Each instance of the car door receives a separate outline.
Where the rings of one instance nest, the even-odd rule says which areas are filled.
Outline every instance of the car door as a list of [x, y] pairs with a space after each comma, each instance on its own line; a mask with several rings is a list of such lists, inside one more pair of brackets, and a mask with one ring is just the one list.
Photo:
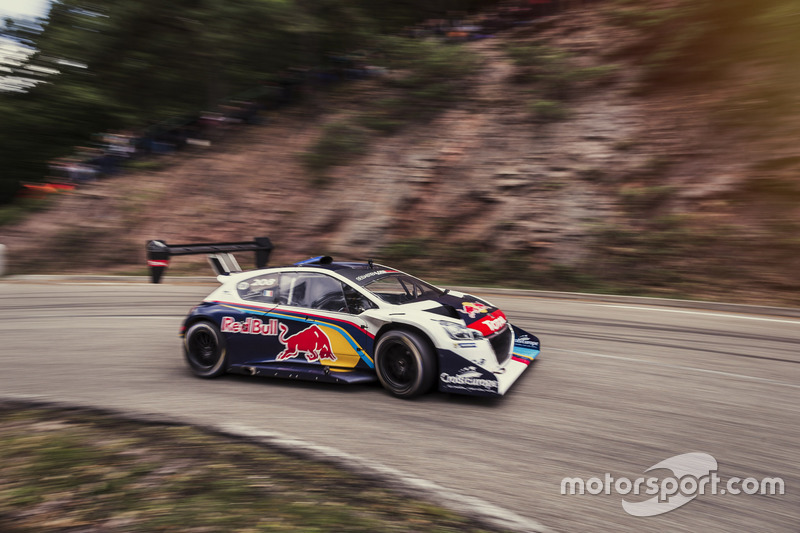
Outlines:
[[277, 291], [277, 306], [270, 314], [279, 320], [279, 334], [277, 339], [281, 346], [275, 356], [275, 362], [290, 361], [294, 363], [322, 365], [339, 368], [371, 367], [371, 361], [367, 354], [368, 344], [371, 340], [364, 321], [357, 315], [364, 310], [348, 302], [345, 296], [346, 284], [325, 272], [282, 272]]
[[277, 307], [277, 299], [281, 273], [271, 272], [257, 275], [237, 283], [236, 290], [239, 300], [239, 305], [232, 302], [226, 306], [220, 318], [220, 329], [226, 339], [230, 364], [258, 364], [273, 360], [275, 355], [281, 348], [278, 338], [280, 333], [279, 320], [270, 313]]

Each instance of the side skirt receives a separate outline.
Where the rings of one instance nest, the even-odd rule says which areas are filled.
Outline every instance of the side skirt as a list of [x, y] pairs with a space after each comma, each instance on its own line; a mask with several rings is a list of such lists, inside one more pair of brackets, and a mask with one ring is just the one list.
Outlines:
[[282, 364], [272, 364], [270, 365], [231, 365], [228, 369], [229, 373], [267, 377], [275, 377], [320, 382], [353, 384], [374, 382], [378, 380], [374, 371], [356, 370], [340, 370], [324, 366], [317, 366]]

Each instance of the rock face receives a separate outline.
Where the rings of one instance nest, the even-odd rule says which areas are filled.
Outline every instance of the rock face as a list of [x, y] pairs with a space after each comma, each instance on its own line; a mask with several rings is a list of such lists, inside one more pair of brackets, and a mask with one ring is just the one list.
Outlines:
[[14, 248], [32, 249], [58, 245], [54, 241], [80, 238], [104, 228], [110, 245], [129, 250], [121, 258], [133, 264], [141, 260], [136, 248], [150, 238], [178, 241], [238, 240], [268, 233], [279, 245], [275, 255], [289, 259], [326, 252], [342, 257], [377, 257], [386, 246], [405, 241], [480, 246], [493, 251], [536, 251], [543, 259], [571, 264], [581, 259], [594, 222], [610, 216], [614, 208], [613, 197], [580, 176], [580, 170], [609, 164], [617, 155], [612, 145], [629, 134], [625, 116], [630, 111], [613, 92], [575, 104], [568, 123], [537, 125], [523, 106], [524, 91], [511, 79], [514, 67], [503, 52], [504, 42], [498, 39], [470, 44], [483, 59], [482, 71], [474, 78], [471, 98], [425, 125], [410, 127], [395, 136], [373, 138], [369, 153], [348, 166], [333, 169], [325, 188], [313, 188], [297, 157], [314, 141], [324, 123], [336, 117], [307, 117], [299, 110], [274, 117], [267, 125], [235, 132], [222, 146], [171, 156], [166, 170], [128, 175], [101, 182], [73, 197], [64, 199], [58, 208], [2, 233]]

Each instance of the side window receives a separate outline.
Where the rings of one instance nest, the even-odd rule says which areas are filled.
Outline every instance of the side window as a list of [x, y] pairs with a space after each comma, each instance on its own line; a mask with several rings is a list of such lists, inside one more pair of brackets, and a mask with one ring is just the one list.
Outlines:
[[278, 293], [276, 301], [281, 304], [290, 305], [300, 305], [296, 302], [303, 299], [305, 291], [305, 287], [300, 279], [300, 275], [295, 273], [285, 273], [281, 275]]
[[264, 303], [276, 303], [277, 290], [280, 282], [280, 274], [276, 274], [262, 275], [237, 283], [237, 290], [240, 297], [246, 300]]
[[343, 288], [348, 310], [351, 314], [359, 314], [367, 310], [375, 307], [375, 305], [367, 298], [351, 286], [343, 284]]
[[347, 312], [347, 307], [344, 296], [342, 282], [329, 276], [323, 275], [315, 275], [310, 279], [309, 293], [307, 297], [308, 306], [315, 309], [330, 311]]
[[394, 276], [376, 280], [368, 284], [367, 288], [385, 301], [394, 304], [400, 304], [414, 299], [413, 286]]
[[330, 311], [347, 312], [347, 307], [341, 282], [325, 274], [307, 273], [290, 273], [281, 275], [278, 300], [281, 304]]

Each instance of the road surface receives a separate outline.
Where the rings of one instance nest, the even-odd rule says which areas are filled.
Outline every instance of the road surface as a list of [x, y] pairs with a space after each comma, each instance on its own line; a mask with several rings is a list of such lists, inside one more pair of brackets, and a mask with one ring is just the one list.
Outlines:
[[[376, 386], [345, 386], [230, 376], [211, 381], [193, 378], [182, 360], [178, 330], [184, 314], [212, 289], [209, 285], [168, 283], [161, 285], [112, 283], [0, 282], [1, 349], [0, 396], [26, 396], [85, 405], [167, 415], [202, 424], [229, 422], [286, 434], [311, 443], [337, 448], [516, 512], [556, 531], [799, 531], [800, 522], [800, 319], [619, 303], [508, 296], [490, 296], [515, 323], [541, 337], [543, 354], [503, 399], [491, 400], [433, 393], [414, 402], [395, 399]], [[622, 495], [612, 486], [607, 494], [562, 495], [563, 478], [631, 479], [659, 476], [659, 483], [672, 475], [668, 470], [644, 471], [662, 461], [691, 452], [710, 454], [718, 463], [718, 475], [724, 483], [731, 478], [782, 478], [785, 495], [703, 494], [674, 510], [650, 517], [633, 517], [622, 508], [622, 499], [639, 503], [651, 496]]]

